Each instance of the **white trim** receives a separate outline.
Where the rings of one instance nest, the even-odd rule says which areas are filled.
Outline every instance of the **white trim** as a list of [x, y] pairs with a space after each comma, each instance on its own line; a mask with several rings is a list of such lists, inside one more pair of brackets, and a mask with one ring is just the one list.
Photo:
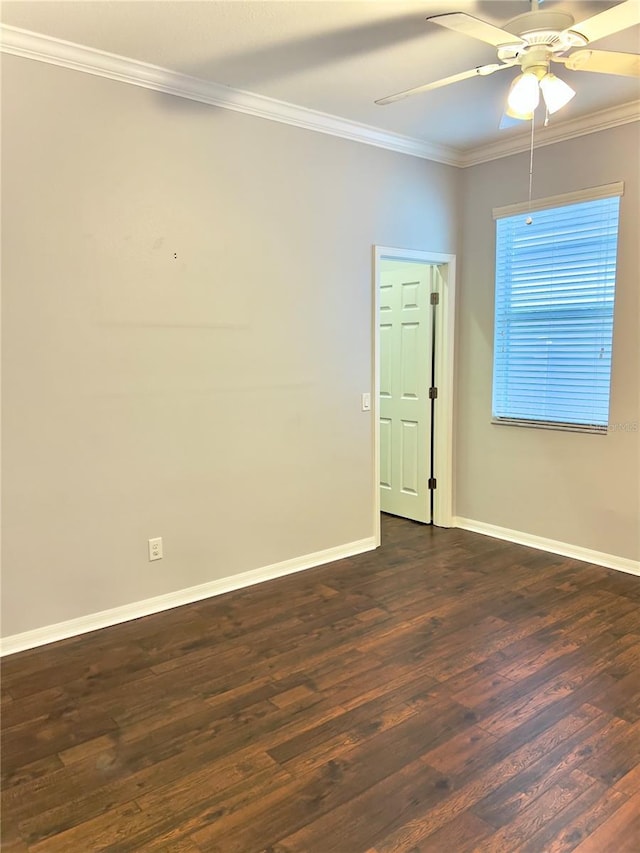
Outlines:
[[[608, 108], [574, 119], [561, 122], [535, 130], [535, 149], [640, 120], [640, 99], [614, 107]], [[507, 156], [528, 151], [530, 146], [530, 129], [517, 135], [495, 141], [460, 153], [457, 164], [462, 167], [469, 167]], [[527, 123], [527, 129], [531, 126]]]
[[[457, 167], [467, 167], [529, 150], [530, 134], [525, 132], [466, 150], [395, 133], [318, 111], [197, 78], [137, 60], [0, 23], [0, 51], [5, 53], [78, 71], [274, 121]], [[640, 100], [627, 103], [539, 129], [536, 138], [536, 148], [640, 120]]]
[[450, 165], [459, 165], [459, 152], [453, 148], [398, 134], [346, 119], [246, 91], [233, 88], [118, 55], [7, 25], [0, 25], [0, 50], [6, 53], [82, 72], [270, 120]]
[[383, 257], [384, 247], [373, 246], [373, 261], [372, 268], [373, 290], [371, 328], [373, 347], [372, 376], [373, 398], [371, 402], [371, 409], [374, 427], [373, 434], [372, 461], [373, 481], [373, 522], [374, 538], [378, 548], [381, 544], [380, 487], [380, 420], [379, 411], [380, 389], [380, 339], [379, 324], [380, 302], [380, 263]]
[[434, 461], [437, 485], [434, 495], [434, 525], [442, 527], [453, 527], [453, 482], [454, 478], [453, 463], [454, 454], [453, 445], [454, 424], [453, 419], [454, 391], [455, 333], [456, 255], [442, 255], [441, 268], [443, 291], [440, 295], [440, 318], [436, 325], [436, 342], [435, 377], [438, 396], [435, 408], [435, 456]]
[[493, 416], [490, 421], [491, 424], [501, 426], [509, 426], [523, 428], [548, 430], [597, 435], [608, 435], [608, 425], [598, 425], [576, 424], [561, 422], [543, 421]]
[[530, 202], [521, 202], [493, 208], [492, 212], [494, 220], [520, 214], [583, 202], [624, 195], [624, 182], [613, 183], [538, 199], [534, 199]]
[[140, 601], [7, 637], [0, 639], [0, 656], [8, 655], [135, 619], [226, 593], [370, 551], [377, 547], [373, 536], [340, 546], [334, 547], [275, 564]]
[[627, 573], [640, 576], [640, 561], [621, 557], [614, 555], [589, 549], [571, 544], [501, 527], [491, 524], [460, 517], [456, 517], [454, 521], [456, 527], [473, 532], [537, 549]]
[[454, 526], [452, 499], [453, 467], [453, 391], [455, 339], [455, 255], [380, 246], [373, 246], [373, 315], [372, 320], [373, 356], [373, 386], [372, 414], [374, 421], [373, 464], [373, 507], [375, 539], [378, 546], [381, 540], [380, 497], [380, 431], [379, 427], [380, 353], [379, 316], [380, 267], [383, 260], [416, 262], [444, 267], [442, 271], [443, 291], [440, 295], [441, 322], [436, 324], [436, 384], [438, 395], [434, 421], [435, 451], [434, 463], [438, 481], [438, 486], [434, 493], [433, 525], [444, 527]]

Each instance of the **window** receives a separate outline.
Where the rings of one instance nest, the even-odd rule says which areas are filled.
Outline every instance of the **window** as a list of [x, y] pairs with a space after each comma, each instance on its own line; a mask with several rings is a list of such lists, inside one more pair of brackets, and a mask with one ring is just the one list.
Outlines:
[[494, 211], [497, 222], [495, 325], [493, 387], [493, 422], [604, 433], [608, 425], [619, 200], [623, 185], [617, 185], [534, 203], [530, 218], [527, 205], [516, 205]]

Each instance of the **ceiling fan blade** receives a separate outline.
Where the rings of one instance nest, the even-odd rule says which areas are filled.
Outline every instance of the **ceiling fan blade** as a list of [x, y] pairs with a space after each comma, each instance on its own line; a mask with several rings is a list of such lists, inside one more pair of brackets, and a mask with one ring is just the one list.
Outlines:
[[462, 12], [457, 12], [428, 17], [426, 20], [452, 30], [469, 36], [494, 46], [510, 44], [525, 44], [520, 38], [491, 24]]
[[569, 31], [577, 32], [587, 38], [588, 42], [595, 41], [640, 23], [640, 3], [636, 0], [627, 0], [623, 2], [572, 26]]
[[586, 71], [625, 76], [640, 76], [640, 55], [627, 53], [582, 49], [575, 52], [563, 60], [563, 64], [570, 70], [579, 71]]
[[496, 63], [482, 66], [426, 84], [406, 90], [402, 92], [376, 100], [375, 103], [379, 105], [384, 105], [424, 92], [477, 76], [486, 76], [504, 68], [512, 67], [514, 63], [498, 64]]

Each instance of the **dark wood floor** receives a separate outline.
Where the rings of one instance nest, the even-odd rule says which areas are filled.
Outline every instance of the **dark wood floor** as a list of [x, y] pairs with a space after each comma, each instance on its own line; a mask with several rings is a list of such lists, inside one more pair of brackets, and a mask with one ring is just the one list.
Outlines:
[[640, 846], [640, 579], [463, 531], [434, 529], [386, 516], [381, 550], [4, 659], [2, 684], [3, 851], [74, 853], [149, 851], [161, 853], [387, 853], [391, 851], [577, 851], [581, 853], [638, 853]]

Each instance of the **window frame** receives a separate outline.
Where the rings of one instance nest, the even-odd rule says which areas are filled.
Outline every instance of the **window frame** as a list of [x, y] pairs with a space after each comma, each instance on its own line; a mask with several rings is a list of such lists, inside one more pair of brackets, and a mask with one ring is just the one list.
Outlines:
[[[494, 398], [496, 382], [496, 321], [498, 261], [498, 231], [496, 223], [495, 231], [494, 262], [494, 320], [492, 362], [492, 396], [491, 423], [497, 425], [523, 427], [561, 431], [601, 434], [608, 434], [610, 415], [606, 424], [588, 424], [520, 417], [505, 417], [494, 414]], [[494, 208], [492, 212], [494, 221], [519, 215], [525, 215], [539, 211], [610, 198], [624, 196], [624, 182], [609, 184], [577, 191]], [[610, 395], [613, 362], [610, 367], [608, 388]], [[614, 288], [617, 286], [617, 270]], [[618, 222], [617, 240], [620, 231]], [[619, 252], [616, 248], [616, 261]]]

